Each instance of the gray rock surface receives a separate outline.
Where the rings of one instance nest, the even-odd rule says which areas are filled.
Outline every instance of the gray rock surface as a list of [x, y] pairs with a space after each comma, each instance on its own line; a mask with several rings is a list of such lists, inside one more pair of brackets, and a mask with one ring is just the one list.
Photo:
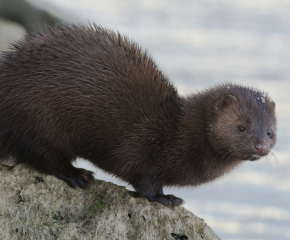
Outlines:
[[32, 30], [43, 28], [46, 24], [51, 25], [57, 24], [62, 21], [57, 18], [50, 13], [44, 10], [38, 8], [34, 6], [28, 2], [24, 0], [0, 0], [0, 16], [4, 18], [20, 24], [25, 27], [27, 31], [34, 31]]
[[84, 239], [109, 240], [122, 239], [126, 240], [157, 239], [179, 239], [171, 235], [174, 234], [185, 237], [180, 239], [199, 240], [220, 240], [204, 221], [182, 207], [166, 207], [158, 203], [149, 202], [146, 198], [137, 196], [135, 192], [128, 191], [123, 187], [104, 181], [97, 180], [89, 190], [72, 189], [64, 182], [52, 176], [42, 174], [23, 165], [18, 165], [14, 167], [7, 167], [0, 164], [0, 235], [2, 240], [25, 239]]

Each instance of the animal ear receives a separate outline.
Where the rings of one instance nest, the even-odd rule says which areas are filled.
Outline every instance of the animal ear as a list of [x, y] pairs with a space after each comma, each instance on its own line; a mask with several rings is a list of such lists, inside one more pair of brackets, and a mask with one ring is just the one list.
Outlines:
[[270, 108], [274, 110], [275, 110], [275, 107], [276, 105], [274, 101], [270, 102]]
[[216, 102], [215, 106], [216, 110], [220, 111], [235, 103], [239, 102], [238, 101], [236, 97], [232, 95], [226, 95]]

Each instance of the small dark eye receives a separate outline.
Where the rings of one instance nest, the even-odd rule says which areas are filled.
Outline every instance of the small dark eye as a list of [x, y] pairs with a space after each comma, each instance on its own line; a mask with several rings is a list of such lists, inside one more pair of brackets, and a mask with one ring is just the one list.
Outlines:
[[237, 127], [240, 132], [244, 132], [245, 130], [245, 128], [241, 125], [240, 125]]
[[268, 130], [267, 135], [269, 136], [273, 135], [272, 134], [271, 130]]

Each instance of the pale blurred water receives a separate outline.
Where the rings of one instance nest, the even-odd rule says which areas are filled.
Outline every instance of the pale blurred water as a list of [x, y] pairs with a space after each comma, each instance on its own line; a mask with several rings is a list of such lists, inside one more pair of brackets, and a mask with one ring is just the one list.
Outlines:
[[[64, 12], [66, 16], [71, 16], [69, 21], [87, 23], [92, 22], [118, 30], [136, 40], [142, 47], [147, 49], [167, 76], [176, 84], [180, 93], [185, 94], [211, 85], [229, 81], [252, 86], [267, 91], [276, 102], [278, 121], [278, 143], [274, 151], [276, 159], [262, 160], [255, 162], [247, 162], [233, 172], [215, 182], [197, 188], [177, 189], [167, 189], [166, 193], [173, 193], [186, 200], [185, 207], [204, 219], [222, 239], [239, 240], [245, 239], [282, 240], [290, 239], [290, 151], [289, 147], [290, 137], [290, 26], [290, 0], [247, 0], [243, 1], [223, 0], [183, 0], [179, 1], [167, 0], [152, 1], [112, 0], [103, 1], [95, 0], [29, 0], [34, 3], [53, 10], [61, 17]], [[96, 177], [112, 181], [119, 181], [99, 172]], [[84, 162], [77, 162], [83, 166]]]

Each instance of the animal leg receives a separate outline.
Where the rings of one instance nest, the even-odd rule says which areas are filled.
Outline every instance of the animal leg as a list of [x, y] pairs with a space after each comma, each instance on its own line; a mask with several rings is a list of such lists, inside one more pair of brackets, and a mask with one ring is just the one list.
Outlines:
[[178, 206], [184, 203], [184, 200], [173, 195], [164, 195], [163, 190], [163, 186], [161, 182], [153, 182], [147, 179], [143, 179], [140, 181], [136, 180], [132, 182], [131, 183], [135, 190], [143, 196], [145, 196], [149, 201], [158, 202], [166, 206], [172, 205], [173, 206]]
[[53, 152], [46, 152], [45, 155], [39, 156], [30, 153], [27, 159], [28, 159], [25, 163], [42, 172], [53, 175], [67, 182], [70, 186], [74, 188], [79, 187], [83, 189], [87, 189], [91, 184], [94, 181], [93, 172], [80, 168], [76, 168], [71, 164], [71, 160], [52, 151]]

